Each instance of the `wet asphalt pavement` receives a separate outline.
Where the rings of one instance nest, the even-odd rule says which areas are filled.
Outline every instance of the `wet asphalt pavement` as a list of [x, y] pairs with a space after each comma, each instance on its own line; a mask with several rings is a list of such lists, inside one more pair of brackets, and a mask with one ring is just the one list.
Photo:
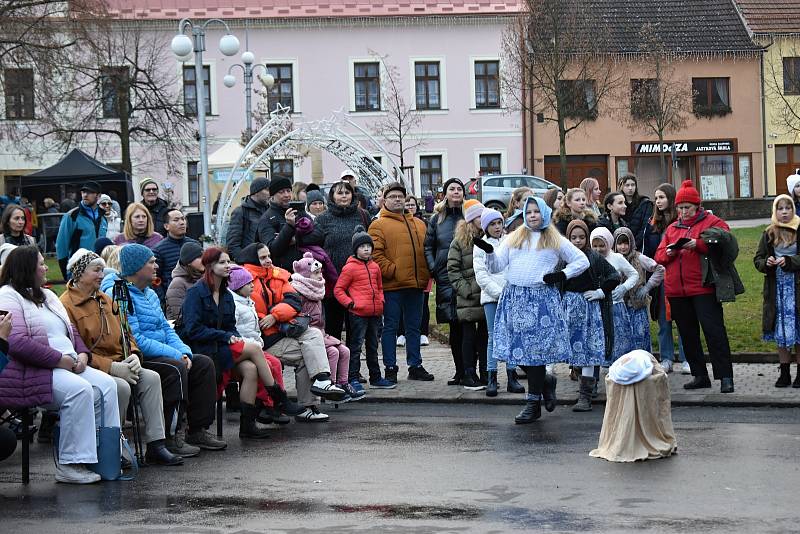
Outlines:
[[19, 484], [19, 454], [0, 464], [0, 533], [112, 533], [381, 532], [688, 532], [797, 532], [797, 490], [800, 479], [797, 452], [800, 447], [800, 409], [677, 408], [673, 411], [679, 454], [671, 458], [630, 464], [615, 464], [587, 456], [596, 445], [602, 419], [602, 406], [590, 414], [574, 414], [563, 406], [533, 425], [515, 426], [511, 420], [519, 409], [509, 406], [355, 403], [333, 410], [329, 424], [290, 424], [265, 442], [241, 442], [235, 434], [237, 423], [231, 418], [225, 425], [229, 446], [227, 453], [206, 453], [177, 468], [144, 468], [135, 482], [110, 482], [84, 487], [54, 484], [52, 461], [45, 446], [33, 445], [32, 483], [27, 488]]

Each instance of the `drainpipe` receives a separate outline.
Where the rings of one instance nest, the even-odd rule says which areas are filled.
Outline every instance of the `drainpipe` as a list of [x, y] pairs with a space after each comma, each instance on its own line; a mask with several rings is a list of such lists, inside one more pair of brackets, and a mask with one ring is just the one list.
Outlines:
[[764, 86], [765, 82], [765, 71], [764, 58], [766, 50], [772, 43], [762, 48], [760, 56], [760, 71], [761, 85], [760, 89], [761, 97], [762, 146], [763, 173], [764, 189], [763, 196], [766, 197], [769, 195], [768, 182], [768, 169], [767, 146], [766, 110], [766, 102]]

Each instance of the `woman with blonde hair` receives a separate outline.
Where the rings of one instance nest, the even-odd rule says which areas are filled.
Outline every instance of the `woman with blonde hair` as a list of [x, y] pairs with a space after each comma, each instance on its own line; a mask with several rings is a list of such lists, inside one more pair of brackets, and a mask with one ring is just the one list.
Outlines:
[[602, 213], [600, 206], [600, 202], [602, 195], [602, 189], [600, 188], [598, 180], [592, 177], [587, 177], [581, 181], [579, 188], [582, 189], [585, 193], [587, 201], [587, 208], [592, 211], [596, 218], [600, 217]]
[[567, 192], [558, 210], [554, 209], [554, 214], [553, 218], [556, 228], [562, 235], [566, 235], [567, 226], [574, 220], [579, 220], [584, 222], [587, 226], [590, 232], [597, 226], [597, 218], [592, 210], [587, 207], [587, 197], [585, 191], [581, 188], [570, 188]]
[[164, 238], [154, 230], [154, 222], [151, 213], [142, 203], [134, 202], [129, 205], [125, 211], [124, 226], [123, 233], [117, 235], [113, 242], [117, 245], [121, 245], [133, 243], [141, 244], [151, 249]]
[[[490, 273], [505, 271], [507, 283], [503, 288], [495, 318], [493, 350], [499, 359], [506, 361], [508, 366], [523, 366], [527, 374], [529, 385], [525, 408], [514, 418], [517, 424], [531, 423], [541, 417], [542, 401], [547, 411], [554, 411], [556, 403], [556, 378], [546, 374], [546, 365], [566, 361], [571, 357], [566, 314], [561, 304], [561, 297], [557, 286], [589, 269], [589, 261], [584, 254], [557, 231], [551, 224], [552, 211], [541, 198], [527, 197], [524, 209], [524, 223], [501, 243], [496, 252], [490, 243], [478, 238], [473, 243], [486, 252], [486, 265]], [[566, 264], [563, 270], [555, 270], [561, 260]]]

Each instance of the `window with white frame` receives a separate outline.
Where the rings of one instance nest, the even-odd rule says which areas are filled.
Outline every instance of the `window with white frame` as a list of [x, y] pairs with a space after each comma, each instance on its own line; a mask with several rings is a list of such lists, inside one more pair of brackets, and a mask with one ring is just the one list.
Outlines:
[[[188, 116], [197, 116], [197, 85], [195, 66], [183, 66], [183, 85], [184, 113]], [[210, 66], [206, 65], [202, 67], [203, 82], [202, 80], [205, 114], [208, 116], [212, 114], [211, 105], [211, 101]]]
[[423, 155], [419, 157], [419, 167], [420, 185], [422, 191], [436, 191], [442, 182], [442, 155]]
[[199, 206], [199, 163], [195, 161], [191, 161], [187, 163], [187, 186], [188, 200], [187, 204], [190, 206], [197, 207]]
[[420, 61], [414, 63], [415, 83], [416, 109], [421, 110], [436, 110], [441, 109], [441, 103], [440, 94], [441, 90], [440, 69], [440, 63], [437, 61]]
[[487, 60], [485, 61], [474, 61], [474, 68], [475, 100], [475, 107], [478, 109], [500, 108], [499, 60]]
[[502, 155], [499, 153], [482, 154], [479, 155], [479, 173], [481, 176], [501, 174], [502, 172]]
[[274, 78], [274, 84], [268, 91], [268, 107], [270, 111], [275, 110], [278, 104], [282, 106], [294, 109], [294, 93], [293, 64], [266, 64], [267, 72]]
[[285, 178], [292, 182], [294, 181], [294, 164], [292, 159], [272, 159], [270, 165], [270, 177], [273, 181], [279, 178]]
[[5, 118], [10, 120], [34, 119], [34, 74], [33, 69], [5, 69], [3, 73], [4, 85], [5, 109]]
[[353, 64], [355, 104], [355, 111], [380, 111], [381, 107], [380, 82], [380, 64], [377, 62], [359, 62]]
[[121, 114], [120, 103], [121, 97], [125, 102], [123, 105], [130, 108], [130, 96], [129, 79], [130, 73], [129, 68], [124, 66], [120, 67], [105, 66], [101, 68], [100, 82], [101, 90], [102, 118], [119, 119]]

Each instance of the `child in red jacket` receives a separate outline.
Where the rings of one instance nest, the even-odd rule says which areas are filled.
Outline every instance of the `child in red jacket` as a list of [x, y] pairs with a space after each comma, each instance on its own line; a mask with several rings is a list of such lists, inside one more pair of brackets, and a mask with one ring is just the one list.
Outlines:
[[362, 226], [357, 226], [352, 239], [352, 249], [353, 253], [344, 266], [334, 289], [334, 294], [340, 304], [350, 311], [350, 334], [347, 341], [350, 354], [349, 379], [352, 386], [357, 389], [361, 387], [358, 380], [362, 344], [366, 341], [366, 355], [370, 387], [378, 389], [393, 389], [397, 385], [382, 377], [378, 359], [378, 345], [381, 337], [384, 300], [382, 278], [379, 266], [372, 260], [373, 242]]

